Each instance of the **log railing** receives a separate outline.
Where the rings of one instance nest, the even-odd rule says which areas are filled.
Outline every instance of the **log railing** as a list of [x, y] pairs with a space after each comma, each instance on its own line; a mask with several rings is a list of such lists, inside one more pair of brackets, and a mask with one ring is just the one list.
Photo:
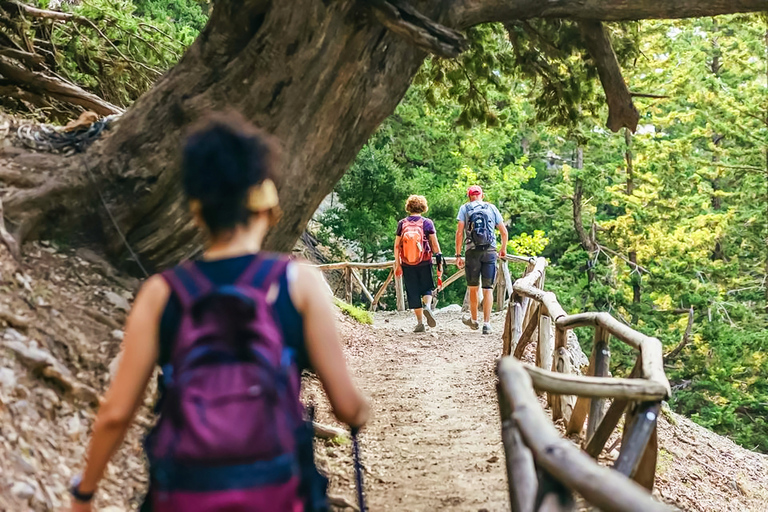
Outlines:
[[[605, 313], [566, 314], [554, 294], [543, 290], [547, 260], [539, 258], [531, 260], [523, 277], [514, 283], [503, 335], [503, 357], [497, 366], [499, 403], [512, 509], [516, 512], [573, 510], [573, 492], [577, 493], [593, 506], [609, 511], [652, 511], [669, 509], [651, 498], [658, 450], [656, 424], [662, 401], [670, 396], [670, 386], [664, 372], [660, 340], [642, 334]], [[595, 327], [593, 350], [586, 375], [578, 375], [573, 366], [567, 341], [570, 329], [585, 326]], [[610, 341], [612, 337], [622, 341], [638, 351], [635, 366], [628, 378], [610, 377]], [[625, 419], [619, 454], [612, 469], [598, 465], [596, 461], [623, 415]], [[582, 452], [570, 441], [561, 437], [536, 398], [536, 392], [546, 393], [553, 420], [563, 419], [567, 435], [578, 434], [582, 440]], [[519, 361], [538, 330], [535, 366]]]
[[[371, 263], [349, 262], [340, 262], [317, 265], [321, 271], [344, 271], [345, 301], [352, 303], [354, 282], [361, 289], [363, 294], [369, 301], [371, 310], [375, 311], [388, 286], [394, 281], [398, 311], [403, 311], [405, 307], [405, 296], [403, 288], [402, 278], [394, 275], [394, 261], [386, 261]], [[530, 264], [534, 261], [530, 258], [514, 255], [508, 255], [498, 260], [499, 269], [498, 273], [499, 277], [496, 289], [496, 303], [499, 310], [503, 309], [510, 293], [511, 281], [508, 262], [516, 262]], [[388, 276], [374, 295], [369, 291], [360, 275], [358, 270], [381, 270], [390, 269]], [[455, 282], [465, 275], [464, 269], [460, 269], [452, 275], [447, 277], [443, 282], [443, 289]], [[455, 265], [456, 257], [444, 258], [446, 265]]]

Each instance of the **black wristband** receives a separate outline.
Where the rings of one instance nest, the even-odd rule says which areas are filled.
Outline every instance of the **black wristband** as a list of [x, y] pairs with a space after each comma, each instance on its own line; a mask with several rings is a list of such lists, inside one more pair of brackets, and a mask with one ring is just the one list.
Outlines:
[[79, 486], [81, 482], [81, 477], [82, 476], [78, 475], [73, 478], [70, 488], [70, 493], [73, 498], [77, 501], [84, 503], [89, 503], [93, 498], [95, 492], [87, 493], [83, 493], [79, 490]]

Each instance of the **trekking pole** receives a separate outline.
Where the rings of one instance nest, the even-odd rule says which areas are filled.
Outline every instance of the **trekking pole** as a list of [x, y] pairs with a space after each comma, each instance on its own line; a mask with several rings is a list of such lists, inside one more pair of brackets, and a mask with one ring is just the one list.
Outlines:
[[365, 498], [364, 496], [363, 469], [360, 457], [360, 451], [358, 437], [359, 427], [351, 427], [354, 463], [358, 501], [360, 512], [366, 512]]

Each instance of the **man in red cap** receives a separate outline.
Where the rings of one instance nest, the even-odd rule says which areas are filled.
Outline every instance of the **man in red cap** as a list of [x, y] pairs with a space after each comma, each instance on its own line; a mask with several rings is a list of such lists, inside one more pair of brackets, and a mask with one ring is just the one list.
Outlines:
[[[458, 222], [455, 240], [457, 267], [462, 268], [466, 267], [466, 278], [469, 292], [470, 314], [461, 320], [474, 331], [480, 327], [477, 319], [478, 309], [478, 292], [482, 279], [484, 320], [482, 334], [491, 334], [490, 316], [492, 305], [492, 290], [495, 283], [497, 255], [496, 244], [496, 228], [501, 234], [501, 245], [499, 254], [502, 258], [506, 256], [506, 247], [508, 239], [508, 232], [499, 211], [496, 206], [483, 201], [483, 192], [480, 186], [474, 185], [468, 188], [467, 193], [469, 201], [460, 208], [457, 218]], [[465, 262], [461, 256], [462, 245], [465, 245]]]

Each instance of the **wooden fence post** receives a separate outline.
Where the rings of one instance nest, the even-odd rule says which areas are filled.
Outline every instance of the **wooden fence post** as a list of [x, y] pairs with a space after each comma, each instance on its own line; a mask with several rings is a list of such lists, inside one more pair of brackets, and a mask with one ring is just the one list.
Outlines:
[[554, 335], [552, 331], [552, 325], [551, 318], [546, 314], [541, 314], [539, 321], [539, 337], [536, 356], [536, 363], [538, 367], [547, 370], [551, 370], [553, 363], [553, 358], [555, 346]]
[[497, 383], [497, 395], [500, 413], [502, 430], [502, 440], [505, 453], [505, 465], [507, 472], [510, 503], [513, 512], [534, 512], [534, 509], [538, 487], [538, 480], [532, 454], [529, 448], [525, 445], [514, 421], [508, 400], [505, 399], [501, 385]]
[[[627, 412], [620, 454], [614, 466], [615, 469], [630, 478], [639, 479], [647, 486], [648, 482], [653, 482], [657, 453], [656, 432], [658, 415], [660, 410], [660, 402], [644, 402], [630, 407]], [[636, 476], [643, 478], [635, 478], [636, 472], [641, 465], [642, 460], [645, 471], [650, 471], [650, 476], [646, 474]]]
[[[555, 345], [551, 369], [554, 372], [558, 371], [558, 366], [557, 364], [559, 349], [567, 347], [567, 330], [555, 326]], [[557, 419], [561, 417], [559, 413], [560, 409], [559, 404], [559, 398], [551, 393], [547, 393], [547, 399], [548, 405], [553, 411], [553, 419]], [[558, 413], [557, 417], [554, 416]]]
[[497, 311], [502, 311], [506, 302], [507, 294], [510, 289], [507, 285], [508, 276], [507, 261], [503, 259], [499, 258], [497, 262], [496, 291], [496, 301]]
[[352, 268], [348, 266], [345, 269], [345, 299], [347, 303], [352, 304], [353, 295], [352, 280], [353, 280], [352, 273]]
[[[594, 366], [594, 376], [599, 377], [606, 377], [610, 375], [609, 365], [610, 363], [610, 350], [609, 346], [610, 332], [601, 326], [597, 326], [595, 330], [593, 350]], [[593, 398], [591, 401], [587, 424], [587, 431], [586, 440], [590, 439], [603, 418], [605, 402], [605, 398]]]
[[394, 276], [394, 269], [391, 269], [386, 279], [379, 289], [375, 295], [372, 303], [370, 309], [372, 311], [376, 311], [379, 302], [381, 298], [385, 292], [387, 287], [392, 280]]
[[522, 328], [523, 320], [522, 305], [516, 301], [514, 305], [513, 328], [513, 333], [511, 345], [516, 347], [520, 340], [522, 336]]
[[395, 276], [394, 280], [395, 280], [396, 299], [397, 311], [403, 311], [406, 309], [402, 275], [400, 276]]

